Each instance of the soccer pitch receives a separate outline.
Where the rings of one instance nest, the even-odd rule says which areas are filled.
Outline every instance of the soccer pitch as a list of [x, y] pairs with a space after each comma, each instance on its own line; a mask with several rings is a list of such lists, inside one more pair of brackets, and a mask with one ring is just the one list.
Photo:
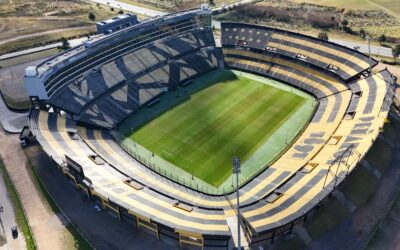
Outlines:
[[[307, 124], [315, 109], [314, 100], [311, 96], [275, 81], [249, 74], [224, 70], [210, 73], [197, 79], [186, 87], [179, 87], [174, 98], [186, 98], [173, 107], [163, 109], [157, 106], [161, 103], [135, 114], [126, 122], [122, 126], [127, 134], [127, 127], [134, 127], [128, 138], [142, 146], [159, 157], [203, 181], [215, 187], [219, 187], [223, 184], [228, 185], [232, 170], [231, 163], [233, 155], [240, 156], [242, 163], [242, 170], [241, 179], [246, 179], [264, 167], [283, 151]], [[146, 112], [155, 114], [150, 118], [140, 118]], [[132, 125], [132, 121], [142, 120], [142, 124]], [[194, 88], [191, 93], [185, 88]], [[172, 96], [161, 96], [161, 100]]]

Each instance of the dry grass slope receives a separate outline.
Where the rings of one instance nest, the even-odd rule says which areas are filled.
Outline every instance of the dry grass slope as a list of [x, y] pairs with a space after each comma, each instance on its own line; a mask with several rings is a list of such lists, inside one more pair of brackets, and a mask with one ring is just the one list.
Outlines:
[[[71, 1], [57, 1], [53, 0], [47, 1], [42, 0], [34, 1], [12, 0], [7, 0], [0, 4], [0, 41], [3, 40], [18, 38], [20, 36], [33, 35], [31, 37], [20, 40], [16, 42], [10, 42], [0, 46], [0, 54], [17, 50], [18, 49], [31, 47], [39, 45], [65, 37], [72, 37], [95, 31], [94, 25], [96, 21], [106, 19], [117, 14], [116, 10], [112, 11], [108, 7], [98, 6], [95, 4], [77, 0]], [[41, 34], [42, 32], [70, 28], [77, 28], [80, 27], [82, 29], [69, 31], [57, 32], [50, 34]], [[89, 20], [88, 15], [91, 11], [96, 17], [95, 21]]]

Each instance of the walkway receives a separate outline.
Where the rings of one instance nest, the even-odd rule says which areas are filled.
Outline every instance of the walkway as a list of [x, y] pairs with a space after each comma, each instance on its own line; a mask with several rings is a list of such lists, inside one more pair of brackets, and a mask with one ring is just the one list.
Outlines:
[[[4, 181], [2, 177], [1, 170], [0, 173], [0, 206], [3, 207], [3, 212], [0, 212], [0, 249], [12, 249], [19, 250], [26, 249], [25, 241], [23, 235], [20, 230], [18, 238], [14, 239], [11, 233], [11, 227], [16, 225], [15, 215], [13, 209], [11, 201], [9, 199], [7, 190]], [[5, 236], [5, 241], [1, 238]]]
[[[344, 41], [335, 39], [330, 40], [330, 41], [341, 45], [344, 46], [354, 49], [354, 48], [358, 48], [358, 52], [359, 51], [368, 55], [369, 51], [367, 42], [363, 43], [357, 43], [348, 41]], [[393, 58], [392, 53], [392, 49], [390, 48], [380, 46], [372, 45], [370, 46], [371, 52], [371, 54], [374, 55], [389, 57]]]
[[[12, 58], [28, 54], [30, 54], [38, 52], [55, 48], [62, 45], [61, 41], [57, 43], [49, 44], [50, 45], [41, 46], [33, 48], [15, 52], [6, 54], [0, 56], [0, 60], [3, 60]], [[87, 40], [87, 37], [82, 37], [84, 38], [80, 38], [69, 40], [70, 46], [73, 47], [83, 44], [83, 42]]]
[[42, 202], [42, 198], [39, 194], [28, 172], [27, 158], [19, 143], [18, 135], [8, 135], [0, 128], [0, 154], [19, 195], [23, 206], [26, 212], [31, 229], [39, 249], [44, 250], [62, 249], [65, 245], [64, 239], [65, 239], [64, 231], [65, 229], [63, 220], [60, 217], [53, 213], [46, 203]]
[[160, 16], [162, 16], [168, 14], [167, 12], [164, 12], [156, 10], [146, 8], [137, 6], [135, 5], [122, 2], [114, 0], [89, 0], [96, 3], [98, 3], [103, 4], [112, 7], [125, 10], [132, 12], [149, 17]]
[[56, 33], [60, 33], [64, 31], [78, 30], [83, 29], [90, 27], [91, 26], [82, 26], [80, 27], [68, 28], [51, 30], [40, 32], [32, 34], [23, 35], [14, 37], [9, 39], [2, 40], [0, 41], [0, 45], [11, 42], [16, 41], [22, 39], [31, 38], [37, 36], [49, 34]]
[[22, 129], [22, 128], [28, 124], [28, 120], [27, 119], [28, 112], [16, 112], [10, 111], [6, 104], [5, 103], [1, 95], [0, 96], [0, 122], [3, 129], [9, 133], [20, 133]]

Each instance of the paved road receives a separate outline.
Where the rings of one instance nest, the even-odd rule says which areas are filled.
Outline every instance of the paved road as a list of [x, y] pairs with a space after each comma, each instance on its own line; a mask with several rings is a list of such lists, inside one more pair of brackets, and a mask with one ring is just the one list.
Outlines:
[[0, 41], [0, 45], [10, 42], [16, 41], [22, 39], [29, 38], [41, 35], [56, 33], [61, 33], [65, 31], [78, 30], [90, 27], [91, 26], [82, 26], [80, 27], [68, 28], [51, 30], [40, 32], [32, 34], [23, 35], [14, 37], [9, 39], [2, 40]]
[[262, 0], [241, 0], [227, 5], [223, 5], [219, 7], [211, 9], [213, 10], [213, 13], [220, 13], [231, 10], [240, 6], [249, 4], [253, 4], [264, 1]]
[[16, 133], [16, 134], [20, 133], [23, 127], [28, 125], [28, 121], [27, 116], [28, 116], [28, 112], [16, 112], [10, 111], [4, 102], [4, 101], [1, 95], [0, 96], [0, 122], [3, 129], [9, 133]]
[[18, 135], [7, 134], [0, 128], [0, 154], [20, 197], [20, 199], [27, 215], [32, 232], [35, 238], [38, 249], [45, 250], [63, 249], [67, 244], [65, 222], [63, 217], [53, 212], [50, 208], [47, 202], [43, 201], [43, 198], [37, 189], [28, 171], [29, 166], [27, 164], [28, 160], [19, 143]]
[[[60, 41], [59, 43], [55, 43], [47, 45], [24, 50], [6, 54], [0, 56], [0, 60], [3, 60], [15, 57], [24, 55], [38, 52], [55, 48], [62, 45], [62, 44]], [[85, 41], [87, 40], [87, 37], [85, 37], [81, 38], [73, 39], [69, 40], [70, 46], [73, 47], [80, 45]]]
[[7, 242], [2, 242], [0, 239], [0, 250], [12, 249], [13, 250], [26, 249], [26, 247], [23, 235], [20, 233], [17, 239], [13, 239], [11, 232], [11, 227], [16, 225], [15, 215], [13, 209], [11, 202], [9, 199], [7, 191], [1, 173], [0, 174], [0, 204], [3, 208], [3, 212], [0, 212], [0, 237], [5, 236]]
[[[341, 45], [354, 49], [354, 48], [358, 48], [358, 49], [360, 52], [368, 54], [369, 53], [368, 46], [367, 42], [363, 43], [358, 43], [346, 41], [331, 39], [330, 41], [334, 42]], [[372, 45], [370, 47], [372, 56], [373, 55], [376, 55], [388, 57], [392, 57], [392, 52], [391, 48], [384, 47], [380, 46]]]
[[168, 14], [167, 12], [158, 11], [158, 10], [149, 9], [125, 3], [114, 0], [89, 0], [93, 2], [111, 6], [112, 7], [121, 9], [136, 13], [142, 15], [149, 17], [160, 16], [162, 16]]

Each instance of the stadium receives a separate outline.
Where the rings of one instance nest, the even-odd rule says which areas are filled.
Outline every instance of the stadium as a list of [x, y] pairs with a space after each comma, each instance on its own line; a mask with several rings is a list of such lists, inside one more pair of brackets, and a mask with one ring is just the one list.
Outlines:
[[206, 248], [228, 248], [235, 225], [235, 187], [232, 177], [231, 162], [233, 155], [242, 158], [242, 172], [239, 176], [240, 224], [250, 248], [270, 244], [292, 232], [294, 225], [306, 219], [308, 214], [330, 195], [357, 166], [377, 138], [387, 118], [393, 99], [396, 79], [386, 70], [373, 74], [372, 69], [378, 62], [357, 51], [320, 39], [284, 30], [251, 24], [233, 23], [221, 23], [221, 41], [214, 37], [211, 22], [212, 11], [204, 6], [200, 8], [148, 19], [138, 23], [126, 24], [122, 29], [92, 38], [84, 44], [70, 49], [38, 65], [29, 67], [25, 71], [24, 82], [33, 105], [29, 114], [29, 126], [21, 134], [21, 140], [35, 139], [68, 179], [92, 200], [111, 212], [121, 220], [125, 220], [161, 238], [177, 242], [180, 246]]

